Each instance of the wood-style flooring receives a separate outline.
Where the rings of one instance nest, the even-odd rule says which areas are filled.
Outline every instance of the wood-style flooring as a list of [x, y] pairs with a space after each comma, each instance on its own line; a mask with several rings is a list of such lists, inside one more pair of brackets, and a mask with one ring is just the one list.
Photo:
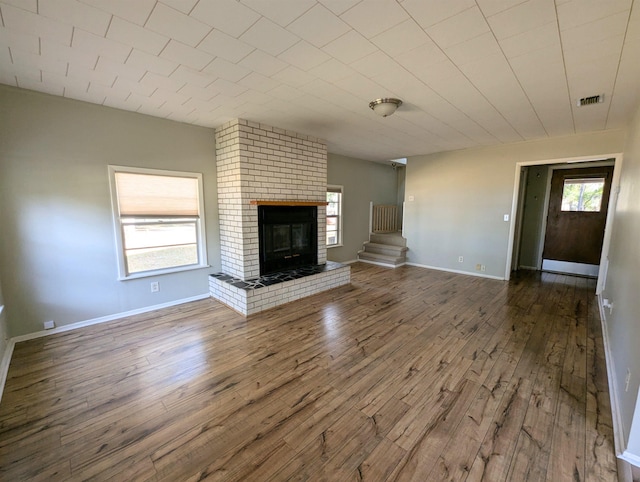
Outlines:
[[264, 312], [247, 320], [213, 300], [200, 301], [16, 344], [0, 409], [0, 480], [237, 481], [325, 480], [330, 481], [615, 481], [616, 475], [610, 408], [600, 324], [592, 280], [553, 274], [523, 273], [506, 282], [404, 266], [394, 270], [356, 263], [352, 270], [352, 284]]

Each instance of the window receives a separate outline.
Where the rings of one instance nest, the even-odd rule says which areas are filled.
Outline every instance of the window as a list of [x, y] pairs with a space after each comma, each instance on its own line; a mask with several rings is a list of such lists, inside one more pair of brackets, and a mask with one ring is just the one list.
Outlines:
[[342, 246], [342, 186], [327, 186], [327, 203], [328, 201], [326, 220], [326, 247]]
[[598, 178], [565, 179], [563, 189], [561, 211], [600, 212], [605, 182], [605, 178]]
[[113, 166], [109, 166], [112, 202], [119, 266], [119, 279], [128, 279], [207, 266], [205, 245], [201, 174]]

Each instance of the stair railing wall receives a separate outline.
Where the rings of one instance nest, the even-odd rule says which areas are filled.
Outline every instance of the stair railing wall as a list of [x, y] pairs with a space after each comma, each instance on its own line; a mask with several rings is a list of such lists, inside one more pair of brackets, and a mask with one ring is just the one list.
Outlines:
[[398, 206], [394, 205], [372, 205], [371, 224], [371, 232], [376, 233], [387, 233], [396, 232], [401, 229], [399, 211]]

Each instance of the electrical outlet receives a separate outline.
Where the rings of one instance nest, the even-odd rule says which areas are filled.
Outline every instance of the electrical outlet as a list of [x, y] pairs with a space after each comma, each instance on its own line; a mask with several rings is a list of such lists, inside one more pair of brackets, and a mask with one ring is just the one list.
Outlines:
[[625, 380], [625, 392], [628, 392], [630, 381], [631, 375], [630, 370], [631, 369], [627, 368]]
[[464, 261], [464, 257], [463, 256], [459, 256], [458, 258], [458, 262], [461, 263]]
[[150, 286], [151, 288], [151, 292], [159, 292], [160, 288], [159, 287], [159, 282], [155, 281], [157, 282], [151, 282]]
[[44, 325], [44, 329], [46, 330], [55, 328], [55, 324], [53, 320], [48, 320], [50, 321], [45, 321], [43, 325]]
[[486, 270], [486, 266], [485, 265], [481, 265], [480, 271], [481, 270], [483, 272], [487, 271]]

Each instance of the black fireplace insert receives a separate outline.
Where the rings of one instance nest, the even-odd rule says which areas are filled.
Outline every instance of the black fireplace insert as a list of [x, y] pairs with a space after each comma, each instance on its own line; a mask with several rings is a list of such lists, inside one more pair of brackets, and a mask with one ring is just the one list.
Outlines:
[[317, 264], [317, 206], [258, 206], [260, 265], [260, 274], [264, 275], [298, 267]]

